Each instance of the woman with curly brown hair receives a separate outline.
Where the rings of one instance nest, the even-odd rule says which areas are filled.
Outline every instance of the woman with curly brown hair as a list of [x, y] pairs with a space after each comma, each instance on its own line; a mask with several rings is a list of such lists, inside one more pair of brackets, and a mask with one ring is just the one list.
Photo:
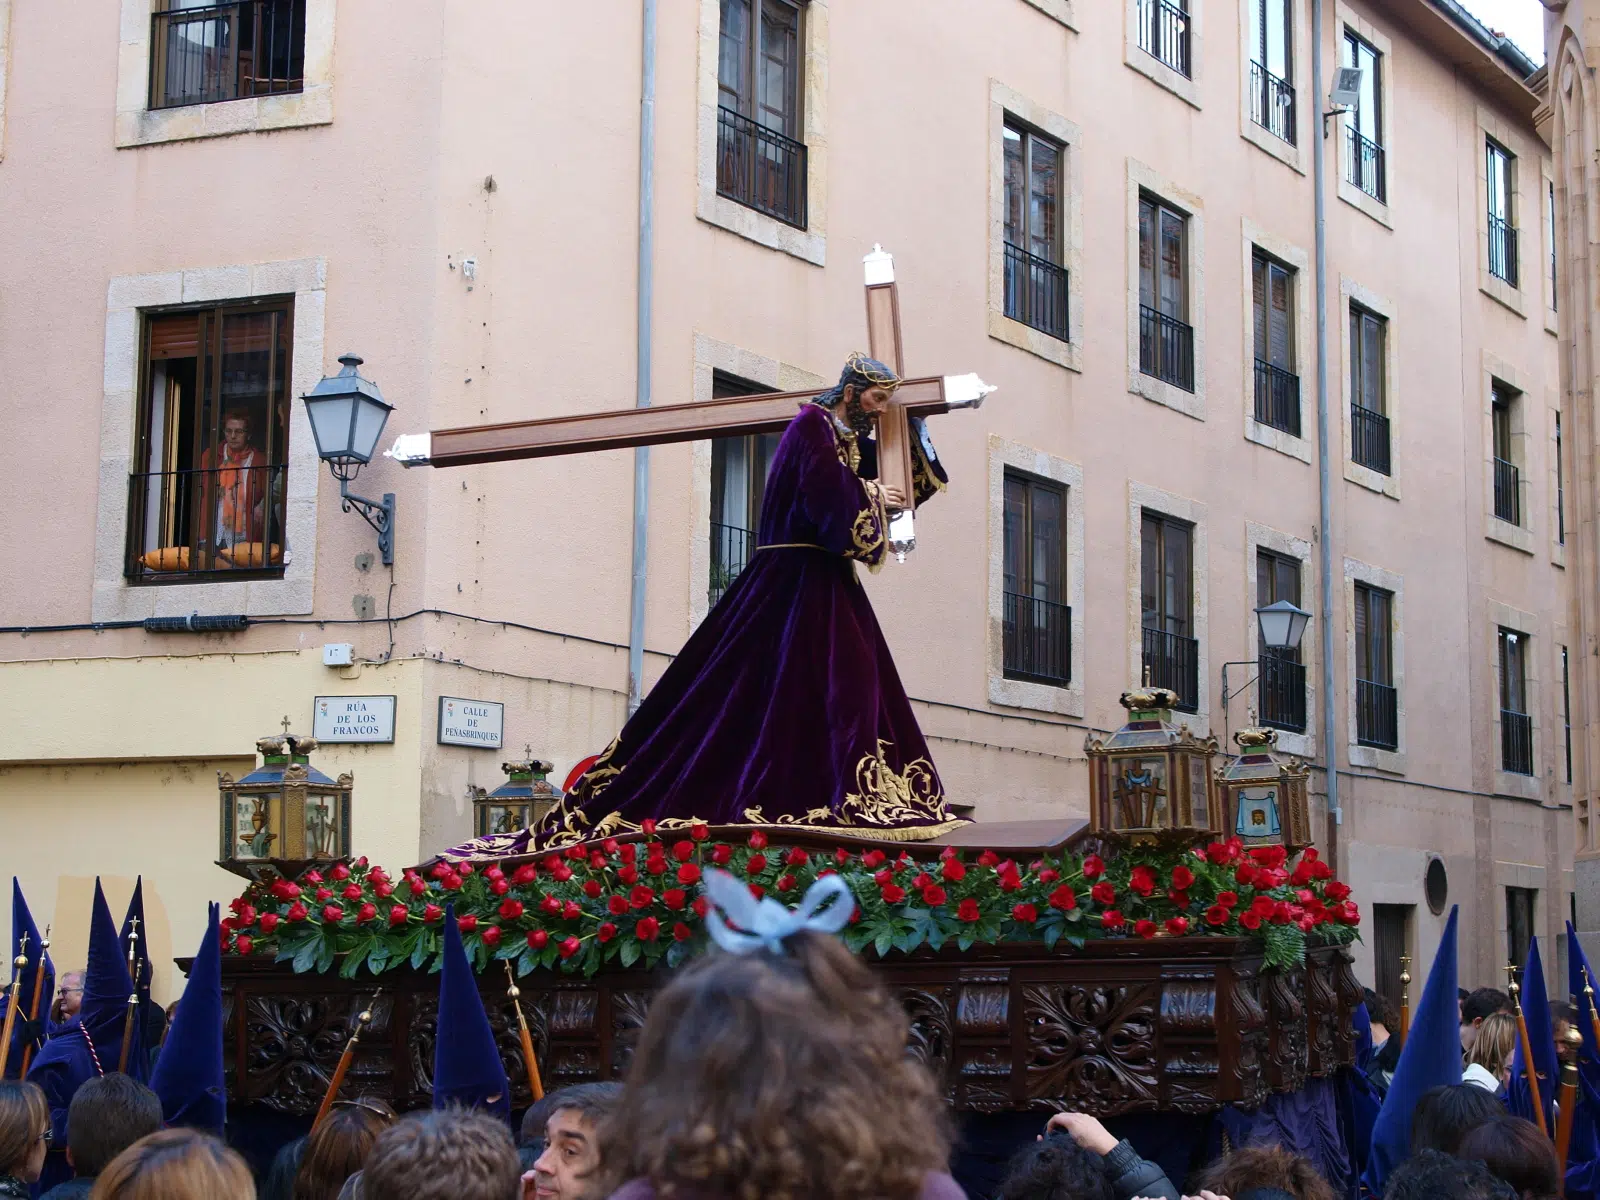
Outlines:
[[[768, 899], [761, 914], [739, 913], [718, 872], [707, 872], [708, 892], [735, 924], [758, 935], [727, 934], [716, 911], [708, 919], [714, 938], [733, 953], [712, 952], [684, 970], [653, 1001], [617, 1108], [601, 1130], [601, 1174], [617, 1200], [691, 1195], [709, 1200], [945, 1200], [964, 1196], [946, 1170], [951, 1140], [945, 1110], [930, 1073], [906, 1056], [908, 1021], [902, 1007], [839, 941], [815, 929], [838, 929], [854, 905], [838, 876], [821, 879], [813, 888], [837, 892], [831, 913], [806, 921], [826, 899], [808, 895], [796, 917]], [[732, 887], [752, 905], [744, 884], [733, 880]]]
[[1257, 1189], [1278, 1190], [1297, 1200], [1337, 1200], [1337, 1194], [1308, 1158], [1277, 1146], [1244, 1147], [1231, 1151], [1201, 1173], [1198, 1183], [1199, 1188], [1221, 1195], [1243, 1197]]

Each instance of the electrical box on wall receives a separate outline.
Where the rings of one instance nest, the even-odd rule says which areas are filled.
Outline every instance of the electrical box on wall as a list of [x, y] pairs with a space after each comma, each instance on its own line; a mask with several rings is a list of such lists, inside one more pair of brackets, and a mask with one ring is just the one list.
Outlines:
[[353, 651], [353, 645], [349, 643], [328, 643], [323, 646], [323, 659], [324, 665], [332, 667], [339, 667], [352, 665], [354, 660]]

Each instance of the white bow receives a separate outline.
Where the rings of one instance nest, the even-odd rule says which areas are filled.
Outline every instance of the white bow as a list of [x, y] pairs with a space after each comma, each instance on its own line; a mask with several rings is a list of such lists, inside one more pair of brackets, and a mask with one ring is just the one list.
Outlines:
[[713, 906], [705, 917], [710, 938], [723, 949], [739, 955], [763, 948], [782, 954], [784, 939], [802, 930], [834, 934], [848, 923], [856, 905], [847, 881], [837, 874], [822, 876], [810, 886], [795, 911], [769, 897], [756, 898], [745, 883], [726, 871], [712, 868], [704, 871], [705, 890]]

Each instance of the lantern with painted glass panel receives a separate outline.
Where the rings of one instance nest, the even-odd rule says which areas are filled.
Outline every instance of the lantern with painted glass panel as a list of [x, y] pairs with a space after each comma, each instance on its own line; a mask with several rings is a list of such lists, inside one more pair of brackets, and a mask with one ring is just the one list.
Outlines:
[[550, 762], [532, 758], [531, 754], [525, 761], [502, 763], [501, 768], [507, 777], [506, 782], [491, 791], [475, 788], [473, 795], [475, 834], [479, 838], [517, 834], [539, 822], [561, 797], [561, 792], [546, 779], [553, 766]]
[[1218, 791], [1222, 807], [1224, 836], [1237, 836], [1246, 848], [1280, 844], [1293, 854], [1311, 844], [1308, 798], [1309, 766], [1276, 750], [1277, 730], [1264, 728], [1246, 728], [1233, 735], [1241, 753], [1218, 776]]
[[259, 739], [256, 746], [264, 762], [237, 782], [228, 772], [218, 772], [220, 799], [220, 857], [217, 865], [257, 882], [279, 876], [293, 880], [312, 866], [350, 857], [352, 776], [347, 772], [334, 781], [310, 764], [309, 755], [319, 746], [315, 739], [287, 733]]
[[1198, 738], [1175, 721], [1173, 712], [1180, 698], [1169, 689], [1148, 686], [1122, 695], [1120, 703], [1128, 710], [1128, 721], [1106, 740], [1090, 739], [1085, 746], [1090, 772], [1090, 824], [1093, 832], [1113, 842], [1191, 844], [1215, 832], [1218, 816], [1212, 765], [1218, 747], [1215, 737]]

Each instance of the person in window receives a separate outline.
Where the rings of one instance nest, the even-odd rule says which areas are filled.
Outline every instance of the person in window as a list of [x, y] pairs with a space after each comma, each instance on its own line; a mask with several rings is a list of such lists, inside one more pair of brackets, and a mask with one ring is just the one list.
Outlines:
[[213, 547], [221, 549], [241, 544], [262, 541], [271, 473], [262, 453], [252, 445], [250, 418], [244, 410], [235, 409], [228, 412], [223, 420], [221, 445], [204, 450], [201, 459], [204, 501], [202, 511], [210, 515]]
[[913, 497], [897, 495], [878, 484], [872, 417], [886, 408], [901, 380], [885, 365], [860, 354], [850, 357], [836, 386], [801, 408], [775, 450], [766, 484], [755, 553], [610, 746], [538, 825], [512, 838], [488, 836], [445, 852], [450, 858], [499, 857], [643, 828], [684, 829], [693, 824], [855, 832], [892, 840], [927, 840], [960, 825], [946, 810], [943, 788], [856, 569], [880, 567], [887, 554], [888, 513], [934, 495], [948, 480], [922, 428], [912, 429]]

